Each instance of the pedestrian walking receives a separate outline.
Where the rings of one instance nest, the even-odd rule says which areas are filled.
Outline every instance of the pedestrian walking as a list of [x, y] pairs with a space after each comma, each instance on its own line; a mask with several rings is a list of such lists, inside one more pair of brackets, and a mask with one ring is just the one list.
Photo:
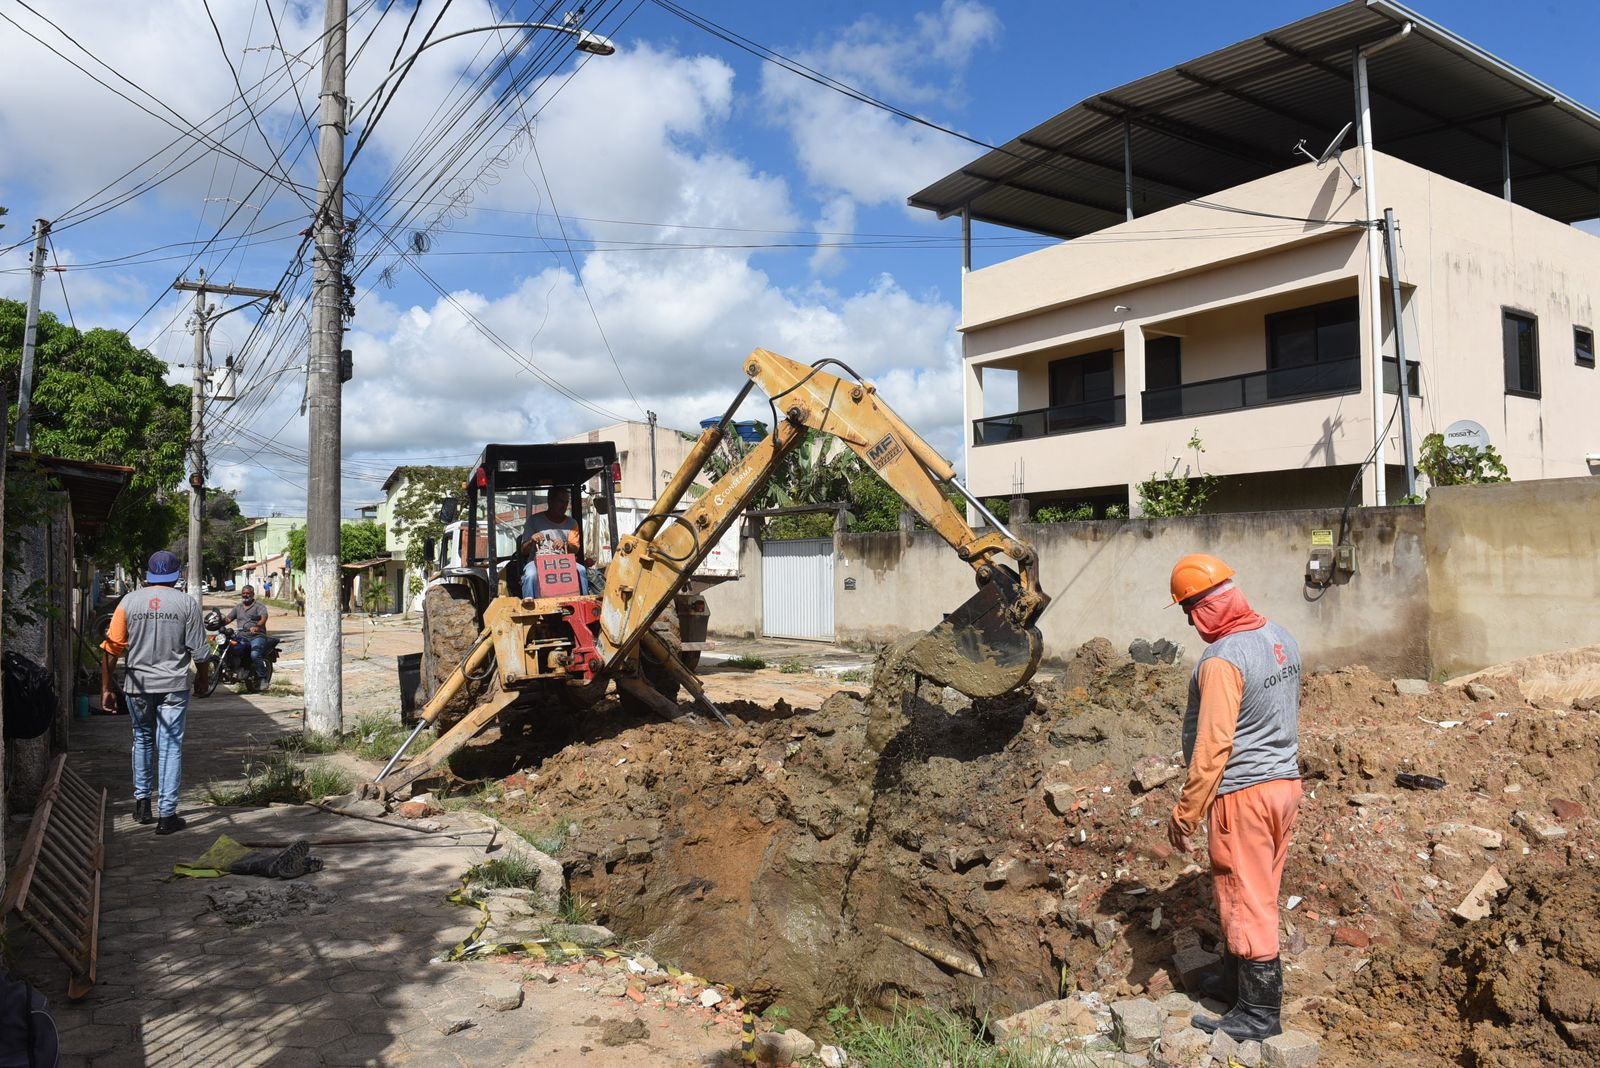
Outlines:
[[1233, 581], [1235, 572], [1217, 557], [1194, 553], [1179, 560], [1171, 575], [1171, 596], [1207, 645], [1192, 676], [1183, 730], [1183, 748], [1188, 776], [1167, 828], [1172, 847], [1189, 853], [1192, 836], [1206, 817], [1214, 896], [1225, 939], [1222, 964], [1202, 980], [1201, 992], [1233, 1006], [1223, 1017], [1196, 1016], [1194, 1026], [1209, 1033], [1220, 1029], [1237, 1041], [1261, 1041], [1280, 1033], [1283, 990], [1277, 902], [1286, 858], [1302, 794], [1298, 756], [1301, 656], [1290, 632], [1254, 611]]
[[[133, 729], [132, 763], [135, 802], [134, 817], [139, 824], [157, 823], [156, 834], [169, 834], [184, 828], [186, 821], [177, 814], [186, 712], [190, 696], [189, 666], [196, 663], [203, 686], [208, 649], [199, 601], [174, 587], [181, 577], [180, 561], [171, 551], [158, 551], [148, 559], [147, 585], [124, 596], [116, 607], [102, 650], [102, 705], [108, 713], [116, 709], [113, 671], [118, 658], [126, 657], [123, 691]], [[152, 800], [159, 770], [159, 790], [156, 814], [152, 817]]]

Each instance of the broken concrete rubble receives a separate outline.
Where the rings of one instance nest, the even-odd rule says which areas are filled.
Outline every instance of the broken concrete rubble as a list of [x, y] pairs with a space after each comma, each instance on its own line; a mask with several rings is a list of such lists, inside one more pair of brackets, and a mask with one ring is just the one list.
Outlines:
[[1290, 1030], [1262, 1042], [1262, 1068], [1316, 1068], [1320, 1058], [1320, 1042], [1311, 1036], [1300, 1032]]
[[1143, 999], [1130, 999], [1112, 1003], [1111, 1010], [1115, 1038], [1126, 1052], [1143, 1052], [1150, 1049], [1161, 1036], [1168, 1013], [1159, 1004]]

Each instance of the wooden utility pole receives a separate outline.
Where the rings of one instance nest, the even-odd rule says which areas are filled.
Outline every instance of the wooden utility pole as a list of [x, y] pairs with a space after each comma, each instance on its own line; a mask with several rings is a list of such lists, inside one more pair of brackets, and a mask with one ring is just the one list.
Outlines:
[[47, 220], [38, 218], [35, 227], [35, 248], [32, 259], [30, 296], [26, 314], [19, 388], [19, 411], [16, 429], [15, 447], [19, 451], [31, 451], [31, 395], [34, 375], [36, 340], [47, 239], [52, 224]]
[[345, 83], [347, 0], [326, 0], [325, 45], [319, 119], [319, 181], [317, 214], [313, 223], [314, 271], [311, 343], [308, 377], [308, 489], [306, 546], [305, 727], [309, 733], [336, 736], [342, 729], [342, 660], [340, 608], [341, 396], [340, 357], [344, 316], [344, 235], [342, 202], [347, 108]]
[[[227, 296], [246, 296], [258, 299], [278, 300], [278, 292], [209, 282], [201, 269], [197, 281], [178, 280], [172, 287], [177, 290], [195, 292], [195, 340], [191, 411], [191, 424], [188, 447], [190, 461], [187, 590], [198, 602], [203, 592], [203, 573], [202, 566], [205, 496], [204, 410], [207, 374], [208, 335], [211, 323], [227, 312], [215, 313], [215, 307], [207, 304], [207, 293], [215, 293]], [[231, 312], [252, 302], [227, 310]]]

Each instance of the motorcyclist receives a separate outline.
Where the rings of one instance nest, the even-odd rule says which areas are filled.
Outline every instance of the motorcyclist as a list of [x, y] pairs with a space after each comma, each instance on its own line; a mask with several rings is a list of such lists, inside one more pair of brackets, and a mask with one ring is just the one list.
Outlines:
[[252, 667], [257, 678], [263, 680], [269, 676], [264, 656], [271, 643], [265, 630], [269, 614], [265, 606], [256, 601], [254, 587], [246, 584], [240, 591], [240, 600], [224, 618], [224, 623], [234, 623], [237, 635], [250, 645]]

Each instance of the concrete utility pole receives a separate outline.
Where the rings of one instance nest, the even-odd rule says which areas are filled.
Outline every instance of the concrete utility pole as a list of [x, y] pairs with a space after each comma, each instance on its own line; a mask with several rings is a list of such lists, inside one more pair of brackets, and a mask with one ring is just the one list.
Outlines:
[[19, 451], [31, 451], [31, 427], [30, 423], [31, 397], [34, 373], [37, 326], [39, 316], [47, 237], [52, 223], [44, 219], [37, 219], [35, 226], [35, 248], [32, 259], [30, 296], [26, 314], [19, 388], [19, 412], [16, 429], [15, 447]]
[[306, 546], [305, 729], [313, 734], [334, 735], [342, 731], [342, 657], [340, 607], [341, 407], [340, 353], [342, 348], [344, 243], [342, 203], [346, 124], [346, 0], [327, 0], [325, 12], [325, 46], [319, 120], [319, 196], [314, 228], [314, 284], [308, 384], [308, 489]]
[[202, 269], [197, 281], [177, 280], [172, 288], [195, 293], [195, 340], [193, 381], [191, 397], [191, 428], [188, 442], [190, 457], [190, 478], [187, 585], [189, 593], [199, 599], [203, 588], [203, 572], [202, 567], [205, 496], [204, 410], [207, 373], [208, 334], [212, 322], [230, 312], [248, 306], [252, 301], [216, 315], [206, 301], [208, 293], [276, 300], [278, 292], [230, 285], [218, 285], [208, 282]]
[[660, 490], [657, 466], [656, 431], [657, 421], [657, 414], [653, 411], [646, 411], [649, 429], [650, 458], [652, 475], [649, 499], [654, 500], [659, 494]]

